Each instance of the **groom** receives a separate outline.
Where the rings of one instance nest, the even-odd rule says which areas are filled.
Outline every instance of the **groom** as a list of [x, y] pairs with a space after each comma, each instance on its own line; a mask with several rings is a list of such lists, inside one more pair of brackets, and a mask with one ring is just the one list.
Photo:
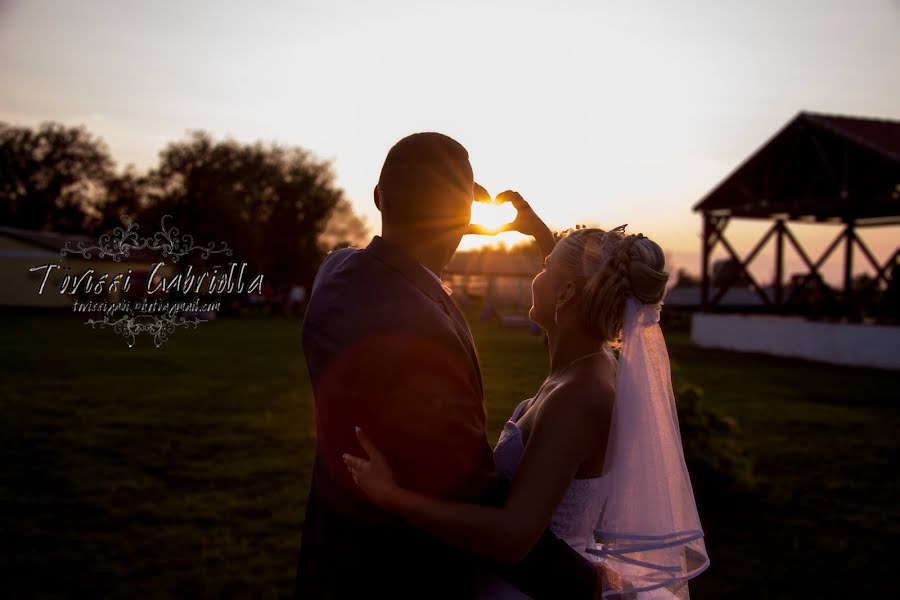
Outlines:
[[495, 473], [492, 451], [486, 436], [481, 373], [469, 326], [438, 277], [469, 227], [474, 181], [466, 149], [454, 140], [439, 133], [418, 133], [400, 140], [387, 154], [375, 192], [375, 203], [382, 215], [382, 232], [365, 249], [347, 248], [332, 252], [322, 264], [314, 284], [301, 335], [316, 406], [317, 448], [300, 553], [295, 595], [299, 598], [474, 598], [478, 573], [495, 571], [534, 598], [592, 598], [598, 581], [592, 564], [547, 531], [527, 559], [515, 566], [494, 564], [448, 547], [372, 505], [357, 489], [342, 460], [342, 453], [364, 454], [357, 444], [355, 426], [365, 430], [393, 466], [397, 484], [432, 496], [484, 504], [502, 504], [506, 489]]

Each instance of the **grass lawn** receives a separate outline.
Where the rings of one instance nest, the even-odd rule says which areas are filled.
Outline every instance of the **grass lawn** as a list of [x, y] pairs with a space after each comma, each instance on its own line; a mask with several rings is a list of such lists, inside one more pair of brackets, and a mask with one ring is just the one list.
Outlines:
[[[144, 336], [131, 349], [112, 331], [92, 330], [72, 316], [0, 316], [0, 571], [7, 573], [1, 588], [11, 596], [222, 596], [282, 597], [291, 594], [314, 443], [314, 413], [299, 344], [299, 320], [251, 319], [205, 323], [197, 330], [176, 330], [159, 350]], [[888, 546], [900, 533], [896, 468], [900, 438], [900, 373], [818, 365], [801, 361], [693, 348], [685, 331], [667, 332], [671, 356], [681, 376], [703, 388], [707, 404], [739, 420], [742, 441], [762, 483], [759, 494], [700, 507], [713, 566], [691, 586], [694, 598], [746, 597], [873, 597], [876, 591], [900, 589]], [[547, 353], [538, 337], [472, 320], [484, 372], [492, 442], [515, 405], [535, 391], [546, 373]]]

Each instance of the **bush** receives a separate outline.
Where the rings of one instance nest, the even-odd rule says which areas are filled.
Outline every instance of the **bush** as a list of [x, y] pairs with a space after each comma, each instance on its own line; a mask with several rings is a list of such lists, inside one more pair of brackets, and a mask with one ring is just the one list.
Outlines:
[[683, 381], [677, 381], [675, 389], [677, 409], [685, 458], [698, 504], [706, 504], [723, 498], [757, 490], [757, 481], [753, 473], [752, 464], [739, 441], [741, 431], [738, 422], [732, 417], [723, 415], [705, 405], [703, 399], [703, 391], [699, 386]]

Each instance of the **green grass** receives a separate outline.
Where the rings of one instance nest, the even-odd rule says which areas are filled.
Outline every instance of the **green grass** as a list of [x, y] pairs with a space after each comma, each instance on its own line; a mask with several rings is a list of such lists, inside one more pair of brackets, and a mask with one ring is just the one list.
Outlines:
[[840, 367], [759, 355], [693, 348], [685, 332], [667, 335], [670, 352], [684, 378], [702, 385], [709, 404], [737, 419], [744, 429], [740, 439], [752, 458], [766, 494], [728, 506], [711, 506], [702, 514], [712, 563], [709, 573], [698, 580], [695, 589], [705, 597], [737, 594], [748, 597], [882, 597], [884, 591], [900, 588], [900, 579], [894, 566], [892, 547], [900, 532], [900, 490], [895, 473], [900, 445], [900, 372]]
[[[197, 331], [179, 330], [158, 350], [144, 337], [131, 349], [112, 331], [91, 330], [71, 315], [52, 316], [3, 316], [0, 322], [0, 571], [11, 573], [2, 586], [11, 596], [222, 596], [282, 597], [291, 594], [314, 444], [314, 417], [299, 340], [300, 321], [275, 319], [226, 320], [202, 324]], [[740, 421], [741, 437], [762, 484], [758, 494], [700, 505], [712, 567], [691, 586], [693, 598], [871, 596], [876, 590], [900, 588], [887, 547], [900, 533], [896, 468], [900, 429], [900, 373], [819, 365], [808, 362], [693, 348], [685, 331], [666, 335], [678, 375], [703, 387], [706, 404]], [[535, 391], [546, 374], [547, 355], [539, 338], [472, 319], [485, 379], [492, 442], [515, 405]]]
[[84, 595], [132, 596], [135, 592], [161, 591], [167, 594], [283, 596], [291, 587], [314, 443], [314, 423], [309, 389], [299, 348], [299, 322], [278, 320], [223, 321], [203, 324], [198, 331], [177, 330], [163, 347], [156, 350], [145, 336], [131, 349], [111, 331], [93, 331], [69, 317], [3, 319], [0, 436], [4, 468], [0, 482], [0, 510], [6, 559], [14, 563], [17, 588]]

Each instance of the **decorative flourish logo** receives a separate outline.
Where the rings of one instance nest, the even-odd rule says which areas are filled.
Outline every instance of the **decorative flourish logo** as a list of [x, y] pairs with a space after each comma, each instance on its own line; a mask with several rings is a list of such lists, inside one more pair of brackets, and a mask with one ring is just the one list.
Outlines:
[[65, 257], [70, 253], [76, 253], [87, 259], [91, 258], [94, 250], [98, 251], [98, 258], [110, 258], [119, 263], [123, 257], [131, 257], [131, 250], [141, 250], [146, 249], [159, 251], [163, 258], [171, 258], [173, 263], [177, 263], [179, 259], [193, 251], [199, 251], [201, 256], [205, 261], [212, 254], [224, 253], [228, 256], [234, 254], [224, 241], [219, 249], [212, 241], [205, 246], [195, 246], [193, 236], [186, 234], [179, 236], [180, 232], [177, 227], [166, 227], [166, 221], [171, 215], [161, 217], [160, 230], [151, 237], [139, 237], [137, 233], [139, 225], [131, 221], [129, 217], [125, 216], [126, 228], [116, 227], [111, 234], [102, 234], [98, 239], [98, 245], [86, 246], [84, 242], [78, 242], [74, 248], [70, 247], [71, 242], [67, 242], [65, 246], [60, 252], [60, 257]]
[[[112, 327], [115, 332], [121, 334], [125, 339], [129, 347], [133, 347], [135, 343], [135, 336], [142, 334], [152, 334], [155, 346], [159, 347], [168, 340], [168, 333], [174, 332], [177, 327], [192, 327], [196, 329], [199, 324], [207, 321], [196, 317], [192, 320], [181, 317], [173, 317], [149, 315], [139, 315], [135, 316], [129, 315], [113, 320], [106, 316], [101, 320], [88, 319], [85, 324], [95, 328]], [[144, 319], [148, 322], [140, 322]]]
[[[195, 245], [193, 235], [182, 234], [177, 227], [166, 225], [172, 215], [164, 215], [160, 222], [160, 230], [147, 237], [138, 236], [139, 225], [124, 215], [124, 227], [116, 227], [111, 234], [100, 234], [97, 244], [67, 242], [60, 252], [60, 257], [106, 260], [121, 264], [123, 259], [128, 263], [140, 263], [140, 274], [134, 274], [132, 268], [114, 273], [100, 267], [87, 269], [80, 274], [65, 274], [60, 279], [58, 293], [73, 296], [73, 311], [85, 313], [103, 312], [103, 319], [88, 319], [84, 324], [96, 329], [110, 328], [124, 338], [129, 347], [134, 347], [138, 335], [150, 335], [156, 348], [168, 342], [168, 335], [180, 327], [194, 329], [208, 320], [197, 315], [213, 315], [221, 308], [218, 301], [201, 301], [199, 294], [262, 293], [263, 274], [257, 274], [247, 286], [244, 281], [245, 262], [239, 264], [232, 262], [222, 272], [215, 266], [212, 272], [195, 272], [193, 264], [188, 264], [184, 270], [173, 275], [174, 265], [192, 253], [204, 261], [215, 255], [233, 256], [233, 252], [226, 242]], [[38, 294], [45, 292], [51, 274], [71, 271], [70, 267], [55, 262], [29, 268], [31, 272], [44, 272]], [[131, 290], [132, 278], [145, 280], [145, 296], [140, 298], [120, 299]], [[165, 297], [171, 294], [197, 294], [193, 299], [178, 301]], [[147, 251], [159, 253], [163, 260], [148, 265]], [[180, 312], [192, 313], [190, 317], [180, 316]]]

